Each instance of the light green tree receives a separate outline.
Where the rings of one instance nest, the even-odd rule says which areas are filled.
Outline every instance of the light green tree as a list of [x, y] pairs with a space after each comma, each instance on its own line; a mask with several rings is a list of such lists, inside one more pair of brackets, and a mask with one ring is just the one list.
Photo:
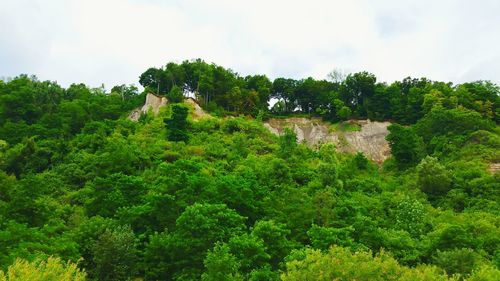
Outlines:
[[450, 190], [452, 181], [446, 168], [438, 162], [438, 159], [430, 156], [426, 156], [417, 167], [417, 183], [421, 190], [427, 194], [432, 198], [446, 194]]
[[240, 264], [237, 260], [229, 251], [229, 247], [225, 244], [217, 244], [213, 250], [209, 251], [204, 261], [205, 268], [205, 272], [202, 276], [202, 281], [235, 281], [244, 280], [241, 275], [238, 271], [240, 266]]
[[86, 276], [85, 272], [79, 269], [76, 264], [69, 262], [62, 262], [60, 258], [56, 257], [50, 257], [46, 260], [38, 259], [32, 262], [21, 259], [17, 259], [13, 264], [9, 266], [6, 272], [0, 271], [0, 281], [86, 281]]

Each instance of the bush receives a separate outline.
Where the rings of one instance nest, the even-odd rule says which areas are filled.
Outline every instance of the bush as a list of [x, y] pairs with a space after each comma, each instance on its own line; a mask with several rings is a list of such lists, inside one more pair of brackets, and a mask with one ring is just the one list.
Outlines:
[[310, 249], [306, 250], [306, 257], [302, 260], [293, 260], [286, 263], [286, 271], [281, 276], [283, 281], [291, 281], [314, 280], [322, 281], [339, 280], [449, 280], [446, 276], [435, 267], [423, 266], [415, 268], [409, 268], [399, 265], [397, 261], [383, 251], [378, 255], [373, 257], [371, 252], [352, 252], [345, 248], [334, 246], [326, 253]]
[[422, 191], [429, 195], [430, 199], [440, 196], [444, 195], [450, 190], [451, 186], [451, 179], [448, 172], [445, 167], [440, 164], [437, 159], [433, 157], [428, 156], [417, 166], [417, 172], [418, 176], [417, 181], [418, 185]]
[[474, 252], [473, 250], [465, 248], [460, 249], [455, 249], [448, 251], [440, 251], [438, 250], [436, 254], [433, 258], [433, 263], [444, 269], [448, 275], [458, 274], [463, 277], [468, 276], [481, 263], [481, 259], [480, 255]]
[[172, 103], [179, 103], [183, 101], [184, 100], [184, 96], [182, 90], [177, 86], [173, 86], [171, 90], [168, 92], [166, 96], [168, 100]]
[[70, 262], [64, 263], [57, 257], [50, 257], [46, 260], [37, 259], [33, 263], [22, 259], [17, 259], [13, 264], [9, 266], [6, 273], [0, 270], [0, 281], [82, 281], [86, 280], [86, 273], [77, 268], [76, 264]]

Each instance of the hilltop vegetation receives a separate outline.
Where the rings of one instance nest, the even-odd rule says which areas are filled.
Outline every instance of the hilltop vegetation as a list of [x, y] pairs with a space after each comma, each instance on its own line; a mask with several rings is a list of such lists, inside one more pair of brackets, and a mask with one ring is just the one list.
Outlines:
[[391, 120], [403, 124], [414, 124], [436, 105], [440, 105], [446, 109], [461, 108], [475, 111], [484, 118], [499, 122], [499, 87], [487, 81], [478, 81], [454, 86], [450, 83], [434, 81], [424, 78], [409, 78], [389, 84], [377, 82], [376, 76], [366, 71], [343, 76], [334, 71], [329, 76], [330, 80], [316, 80], [312, 78], [297, 80], [286, 78], [277, 78], [273, 81], [264, 75], [250, 75], [243, 77], [233, 71], [214, 64], [208, 64], [201, 60], [180, 62], [181, 64], [169, 63], [163, 68], [151, 68], [141, 74], [139, 82], [150, 92], [168, 96], [178, 96], [179, 90], [196, 93], [201, 104], [210, 111], [219, 114], [251, 114], [256, 116], [260, 110], [266, 112], [270, 98], [278, 100], [270, 111], [275, 114], [295, 114], [299, 112], [316, 115], [331, 121], [345, 120], [350, 118], [380, 120]]
[[[460, 85], [410, 78], [390, 84], [377, 83], [374, 75], [365, 72], [353, 74], [339, 81], [296, 80], [281, 78], [271, 81], [263, 75], [241, 77], [230, 70], [198, 60], [148, 70], [139, 78], [146, 91], [140, 94], [134, 86], [115, 86], [110, 93], [78, 84], [64, 89], [55, 83], [21, 75], [9, 81], [0, 81], [0, 270], [0, 280], [23, 280], [21, 276], [48, 276], [47, 280], [129, 280], [137, 277], [147, 280], [406, 280], [498, 280], [500, 276], [500, 183], [498, 174], [487, 171], [490, 163], [500, 163], [499, 110], [499, 87], [489, 82], [473, 82]], [[260, 122], [270, 116], [296, 114], [318, 116], [332, 122], [352, 118], [393, 121], [388, 138], [393, 156], [380, 167], [361, 154], [352, 155], [340, 153], [330, 144], [314, 150], [296, 142], [296, 136], [290, 131], [279, 137], [270, 133]], [[131, 110], [140, 106], [149, 90], [173, 101], [156, 115], [150, 112], [134, 122], [126, 118]], [[218, 118], [195, 118], [179, 95], [188, 91], [196, 94], [201, 105]], [[279, 101], [268, 110], [270, 97]]]

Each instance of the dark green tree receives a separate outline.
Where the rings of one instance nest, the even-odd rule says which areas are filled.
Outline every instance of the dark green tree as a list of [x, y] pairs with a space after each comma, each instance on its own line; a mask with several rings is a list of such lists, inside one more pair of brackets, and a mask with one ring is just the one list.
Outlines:
[[412, 128], [408, 128], [398, 124], [393, 124], [388, 127], [390, 133], [386, 138], [391, 148], [391, 152], [393, 156], [399, 167], [403, 168], [415, 165], [423, 158], [425, 152], [424, 148], [424, 144], [421, 137], [416, 134]]
[[135, 236], [129, 226], [122, 226], [112, 230], [108, 229], [101, 235], [94, 245], [93, 250], [93, 256], [96, 267], [92, 274], [95, 277], [99, 280], [114, 280], [112, 281], [129, 280], [136, 274], [137, 264], [137, 254], [135, 246]]
[[168, 130], [167, 133], [168, 140], [173, 141], [182, 141], [187, 142], [189, 138], [187, 130], [188, 128], [188, 123], [187, 119], [188, 113], [188, 108], [184, 106], [180, 105], [172, 105], [172, 113], [171, 118], [164, 120]]
[[204, 263], [206, 270], [201, 279], [203, 281], [232, 281], [245, 280], [238, 271], [240, 266], [236, 258], [230, 253], [229, 248], [226, 244], [218, 244], [210, 251], [209, 251], [204, 261]]
[[437, 158], [426, 156], [417, 167], [417, 176], [418, 174], [417, 182], [421, 190], [427, 194], [428, 194], [431, 199], [444, 195], [450, 190], [452, 181], [447, 170], [439, 163]]
[[170, 90], [166, 96], [170, 102], [175, 103], [179, 103], [183, 101], [184, 100], [184, 96], [182, 90], [177, 86], [173, 86]]
[[349, 74], [345, 80], [341, 89], [340, 95], [343, 100], [351, 109], [356, 116], [363, 117], [367, 117], [367, 107], [371, 101], [371, 99], [375, 93], [375, 88], [376, 78], [373, 74], [366, 72], [358, 72], [360, 73]]
[[280, 146], [279, 153], [281, 157], [286, 158], [290, 157], [292, 153], [293, 153], [297, 146], [297, 137], [295, 133], [295, 132], [290, 129], [286, 128], [283, 133], [284, 134], [279, 137], [279, 144]]

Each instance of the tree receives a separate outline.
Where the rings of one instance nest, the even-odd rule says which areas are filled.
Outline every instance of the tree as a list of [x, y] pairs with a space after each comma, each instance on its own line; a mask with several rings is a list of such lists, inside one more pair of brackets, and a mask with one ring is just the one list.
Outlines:
[[179, 103], [183, 101], [184, 100], [184, 96], [182, 90], [177, 86], [173, 86], [166, 96], [170, 102], [175, 103]]
[[139, 83], [145, 88], [147, 88], [152, 91], [156, 93], [156, 94], [165, 93], [167, 88], [166, 82], [164, 81], [163, 74], [161, 69], [154, 68], [150, 68], [140, 75], [139, 79]]
[[422, 203], [414, 199], [406, 198], [400, 202], [396, 208], [395, 213], [396, 222], [395, 226], [400, 229], [404, 230], [411, 234], [414, 237], [418, 237], [424, 233], [428, 219], [426, 211]]
[[167, 131], [168, 140], [173, 141], [182, 141], [187, 142], [189, 138], [187, 133], [188, 123], [187, 118], [188, 112], [188, 108], [184, 106], [180, 105], [172, 105], [172, 115], [170, 119], [166, 119], [165, 124], [167, 125], [168, 133]]
[[92, 198], [86, 206], [89, 214], [94, 215], [99, 215], [105, 217], [113, 217], [118, 209], [121, 207], [126, 207], [138, 203], [145, 190], [144, 184], [141, 177], [129, 176], [119, 173], [115, 174], [112, 174], [104, 178], [98, 177], [91, 183], [88, 186], [92, 192]]
[[338, 166], [333, 163], [321, 163], [318, 167], [318, 175], [322, 185], [326, 187], [327, 186], [328, 186], [332, 187], [337, 185], [338, 184], [337, 179], [338, 181]]
[[266, 248], [262, 239], [255, 236], [247, 234], [231, 237], [227, 243], [231, 254], [237, 258], [240, 265], [240, 271], [243, 273], [248, 273], [255, 269], [265, 266], [271, 257], [266, 251]]
[[492, 281], [500, 279], [500, 271], [497, 267], [491, 266], [486, 266], [483, 266], [478, 269], [473, 271], [473, 272], [469, 278], [466, 279], [469, 281]]
[[29, 161], [34, 159], [33, 157], [38, 149], [38, 147], [33, 137], [25, 140], [12, 147], [5, 152], [5, 171], [12, 174], [16, 175], [18, 177], [25, 172], [27, 166]]
[[444, 195], [450, 190], [452, 181], [445, 167], [441, 165], [438, 161], [438, 159], [430, 156], [426, 156], [417, 167], [417, 174], [418, 176], [417, 181], [418, 185], [422, 191], [429, 195], [431, 199]]
[[349, 107], [345, 106], [340, 106], [338, 110], [336, 116], [339, 120], [347, 120], [351, 117], [352, 113], [351, 109]]
[[407, 128], [398, 124], [393, 124], [388, 127], [389, 133], [386, 138], [391, 148], [391, 152], [396, 162], [400, 168], [403, 168], [417, 164], [424, 155], [424, 145], [421, 137], [416, 134], [412, 128]]
[[86, 276], [85, 272], [79, 269], [76, 264], [69, 262], [64, 263], [59, 257], [49, 257], [45, 260], [38, 258], [34, 261], [32, 263], [22, 259], [18, 259], [11, 265], [9, 265], [6, 272], [0, 271], [0, 281], [62, 281], [60, 280], [69, 281], [86, 281]]
[[145, 280], [149, 280], [153, 281], [158, 280], [172, 280], [176, 270], [176, 260], [175, 255], [174, 240], [171, 234], [164, 232], [159, 233], [155, 233], [149, 237], [149, 240], [144, 249], [144, 264]]
[[263, 240], [265, 245], [267, 249], [267, 253], [271, 256], [270, 263], [276, 269], [278, 265], [289, 252], [292, 248], [292, 243], [288, 240], [287, 236], [290, 234], [290, 230], [286, 229], [286, 225], [272, 221], [257, 221], [252, 229], [252, 235], [259, 238]]
[[347, 76], [346, 72], [344, 70], [340, 69], [333, 69], [332, 71], [327, 74], [327, 79], [332, 82], [334, 83], [338, 83], [339, 84], [344, 82]]
[[356, 116], [362, 117], [366, 117], [367, 113], [366, 109], [369, 102], [371, 98], [375, 93], [375, 88], [376, 78], [373, 74], [366, 72], [358, 72], [360, 73], [349, 74], [345, 80], [342, 89], [340, 93], [343, 100], [351, 109]]
[[137, 255], [135, 245], [135, 236], [129, 226], [122, 226], [113, 230], [107, 229], [99, 238], [94, 245], [92, 252], [93, 252], [93, 259], [97, 267], [90, 274], [100, 280], [108, 280], [112, 281], [129, 280], [136, 274]]
[[263, 109], [267, 110], [268, 105], [269, 98], [270, 100], [272, 84], [268, 77], [264, 75], [255, 75], [253, 76], [249, 76], [245, 77], [246, 88], [250, 90], [254, 90], [257, 94], [258, 100], [257, 105], [259, 109]]
[[138, 95], [138, 88], [134, 85], [133, 84], [127, 85], [124, 84], [115, 86], [111, 89], [111, 93], [115, 93], [119, 95], [122, 99], [123, 100], [128, 100], [132, 98], [137, 95]]
[[354, 242], [351, 237], [351, 233], [355, 230], [351, 227], [341, 228], [323, 227], [313, 224], [311, 228], [307, 233], [311, 241], [311, 244], [313, 248], [327, 251], [332, 245], [347, 247], [353, 246]]
[[386, 84], [380, 83], [375, 84], [375, 90], [374, 94], [367, 105], [367, 116], [369, 119], [382, 121], [387, 119], [392, 118], [391, 106], [390, 101], [391, 96], [391, 92], [387, 90], [388, 88]]
[[475, 81], [477, 82], [464, 83], [458, 86], [455, 92], [458, 100], [458, 104], [468, 109], [472, 109], [482, 114], [484, 117], [489, 118], [497, 122], [499, 121], [500, 97], [499, 95], [500, 91], [500, 87], [489, 81]]
[[291, 155], [294, 151], [297, 146], [297, 137], [295, 133], [295, 132], [288, 128], [285, 128], [284, 133], [279, 138], [279, 144], [280, 146], [279, 153], [281, 157], [286, 158], [290, 157]]
[[309, 249], [305, 250], [305, 256], [301, 259], [288, 261], [286, 265], [286, 270], [281, 276], [281, 280], [286, 281], [313, 280], [323, 281], [338, 280], [421, 280], [449, 280], [437, 267], [423, 266], [415, 268], [409, 268], [399, 265], [397, 261], [388, 254], [383, 251], [374, 257], [371, 252], [356, 252], [352, 253], [349, 249], [336, 246], [332, 246], [328, 252], [324, 253], [319, 250], [315, 250]]
[[369, 162], [364, 153], [360, 152], [359, 152], [354, 156], [353, 161], [355, 165], [358, 169], [363, 170], [367, 169]]
[[273, 81], [272, 90], [272, 97], [283, 101], [284, 105], [284, 112], [293, 112], [297, 106], [296, 103], [295, 91], [297, 86], [297, 80], [282, 78], [278, 78]]
[[494, 127], [492, 120], [485, 119], [477, 112], [463, 108], [447, 109], [438, 106], [435, 107], [421, 119], [416, 123], [415, 128], [416, 132], [421, 136], [426, 143], [430, 143], [432, 139], [441, 136], [446, 136], [465, 135], [480, 130], [486, 130], [491, 131]]
[[229, 251], [229, 247], [224, 244], [216, 244], [214, 248], [210, 251], [208, 253], [204, 261], [204, 263], [206, 270], [203, 274], [201, 280], [204, 281], [231, 281], [244, 280], [242, 276], [238, 272], [240, 265], [237, 260]]
[[149, 279], [152, 280], [172, 278], [181, 278], [199, 279], [202, 273], [204, 266], [203, 262], [207, 251], [213, 248], [216, 242], [227, 242], [230, 237], [242, 234], [245, 227], [244, 222], [245, 218], [237, 214], [234, 210], [230, 209], [225, 204], [194, 204], [187, 207], [185, 211], [179, 216], [176, 222], [175, 231], [168, 234], [163, 234], [152, 240], [146, 251], [147, 255], [147, 268], [153, 269], [153, 272], [148, 273]]
[[459, 274], [462, 278], [467, 277], [474, 271], [472, 270], [479, 268], [482, 263], [483, 263], [482, 258], [478, 253], [476, 253], [471, 249], [461, 248], [463, 249], [455, 249], [447, 251], [440, 251], [438, 250], [436, 254], [433, 258], [433, 263], [439, 266], [444, 269], [448, 275], [452, 275]]
[[175, 234], [183, 238], [186, 246], [189, 246], [190, 251], [194, 251], [204, 249], [206, 250], [212, 246], [214, 242], [227, 240], [232, 236], [240, 233], [245, 228], [243, 223], [245, 219], [224, 204], [195, 204], [188, 207], [179, 217], [176, 222], [176, 229]]

